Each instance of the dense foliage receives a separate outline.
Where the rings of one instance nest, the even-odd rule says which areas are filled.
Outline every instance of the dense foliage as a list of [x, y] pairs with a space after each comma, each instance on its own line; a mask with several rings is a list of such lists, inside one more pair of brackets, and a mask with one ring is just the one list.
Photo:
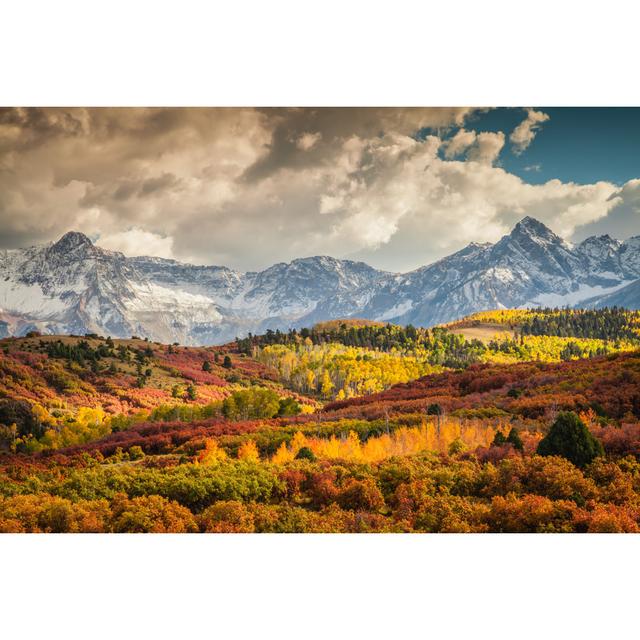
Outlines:
[[634, 341], [640, 344], [640, 336], [638, 332], [638, 325], [640, 321], [640, 313], [614, 307], [595, 310], [542, 309], [524, 319], [520, 326], [520, 332], [524, 335], [549, 335], [563, 337], [593, 338], [611, 341], [627, 340]]
[[[204, 349], [161, 345], [138, 340], [36, 336], [3, 340], [0, 355], [0, 532], [140, 532], [640, 532], [640, 352], [633, 350], [628, 338], [581, 336], [524, 335], [519, 329], [532, 312], [499, 312], [470, 320], [468, 326], [426, 330], [356, 322], [325, 324], [303, 337], [301, 331], [252, 339], [251, 343]], [[560, 353], [571, 344], [595, 345], [588, 358]], [[456, 331], [485, 331], [482, 341]], [[561, 311], [537, 312], [552, 318]], [[454, 355], [465, 362], [445, 361]]]
[[599, 356], [640, 347], [637, 331], [638, 314], [614, 308], [594, 311], [582, 311], [551, 309], [484, 312], [447, 327], [428, 329], [352, 320], [322, 323], [310, 329], [292, 330], [288, 332], [273, 331], [236, 341], [239, 350], [278, 372], [281, 381], [297, 392], [323, 399], [342, 399], [374, 393], [398, 383], [408, 382], [424, 375], [448, 369], [462, 369], [481, 362], [509, 363], [527, 361], [559, 362]]
[[[0, 450], [33, 453], [87, 443], [144, 421], [190, 421], [226, 415], [231, 419], [288, 415], [313, 410], [315, 403], [285, 389], [276, 381], [277, 375], [256, 361], [222, 348], [186, 348], [175, 345], [160, 345], [137, 339], [115, 340], [94, 335], [82, 337], [56, 337], [36, 334], [25, 338], [3, 340], [0, 355]], [[267, 398], [271, 410], [261, 411], [243, 408], [255, 398]], [[236, 399], [241, 415], [231, 408]]]

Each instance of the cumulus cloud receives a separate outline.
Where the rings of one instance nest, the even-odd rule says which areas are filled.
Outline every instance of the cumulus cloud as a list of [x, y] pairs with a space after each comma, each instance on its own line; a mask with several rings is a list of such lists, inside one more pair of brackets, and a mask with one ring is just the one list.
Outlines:
[[487, 163], [441, 160], [437, 155], [437, 141], [416, 142], [395, 161], [384, 164], [389, 154], [385, 147], [396, 145], [390, 140], [381, 139], [364, 152], [367, 174], [374, 174], [378, 177], [370, 182], [360, 181], [354, 186], [350, 180], [339, 193], [342, 200], [343, 222], [335, 227], [335, 242], [349, 238], [352, 246], [361, 245], [352, 255], [391, 270], [416, 267], [427, 262], [423, 256], [440, 257], [460, 248], [471, 241], [495, 241], [508, 232], [518, 220], [527, 215], [537, 218], [562, 235], [569, 236], [579, 224], [604, 217], [618, 203], [613, 196], [617, 187], [604, 181], [590, 186], [552, 180], [544, 184], [532, 185], [499, 167]]
[[[141, 253], [250, 270], [299, 257], [322, 254], [363, 259], [377, 267], [398, 271], [419, 267], [473, 241], [495, 241], [525, 215], [534, 216], [565, 236], [603, 218], [634, 197], [635, 189], [603, 182], [589, 185], [553, 181], [533, 186], [495, 164], [505, 141], [503, 133], [469, 131], [465, 126], [470, 109], [31, 109], [0, 111], [0, 239], [5, 248], [53, 240], [72, 228], [87, 233], [102, 246], [132, 255]], [[415, 135], [426, 128], [446, 134], [446, 143], [437, 135]]]
[[475, 143], [469, 150], [467, 156], [469, 160], [491, 165], [498, 157], [504, 145], [505, 141], [504, 133], [500, 132], [483, 132], [477, 135]]
[[634, 179], [629, 181], [613, 193], [610, 197], [611, 206], [609, 215], [605, 218], [600, 218], [587, 224], [578, 225], [572, 239], [579, 241], [593, 235], [601, 235], [608, 234], [615, 238], [624, 240], [630, 237], [640, 235], [640, 179]]
[[52, 239], [73, 228], [86, 232], [92, 236], [109, 236], [134, 227], [161, 233], [163, 237], [177, 236], [192, 214], [205, 210], [216, 212], [236, 194], [237, 182], [243, 172], [261, 156], [271, 137], [271, 128], [265, 115], [253, 109], [5, 109], [0, 112], [0, 221], [4, 246], [18, 246]]
[[529, 146], [544, 122], [549, 120], [549, 115], [541, 111], [536, 111], [531, 108], [526, 109], [527, 116], [513, 131], [510, 136], [513, 150], [516, 155], [523, 153]]
[[461, 127], [452, 138], [450, 138], [446, 144], [444, 154], [446, 159], [452, 159], [464, 153], [473, 145], [476, 140], [476, 131], [468, 131]]
[[173, 239], [169, 237], [165, 237], [139, 228], [134, 228], [128, 230], [105, 235], [99, 237], [96, 242], [97, 245], [105, 249], [122, 252], [125, 255], [134, 257], [139, 256], [150, 255], [165, 258], [174, 258], [172, 249]]
[[[425, 128], [446, 130], [462, 125], [466, 117], [472, 113], [474, 109], [466, 108], [311, 108], [307, 109], [269, 109], [261, 110], [272, 127], [271, 141], [265, 146], [265, 153], [247, 169], [244, 177], [247, 182], [257, 182], [284, 170], [299, 171], [327, 163], [327, 154], [340, 148], [345, 140], [352, 138], [367, 139], [389, 132], [412, 135]], [[308, 131], [321, 133], [323, 144], [317, 144], [311, 151], [301, 149], [296, 142]]]
[[453, 159], [461, 156], [465, 154], [468, 160], [485, 164], [492, 164], [497, 160], [505, 142], [505, 135], [501, 132], [482, 132], [478, 134], [473, 130], [467, 130], [460, 128], [452, 137], [443, 144], [445, 159]]

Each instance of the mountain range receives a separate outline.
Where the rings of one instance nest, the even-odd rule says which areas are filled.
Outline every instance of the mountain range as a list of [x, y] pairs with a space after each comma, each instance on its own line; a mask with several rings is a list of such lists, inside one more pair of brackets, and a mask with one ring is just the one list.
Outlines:
[[640, 235], [622, 242], [606, 235], [591, 237], [576, 245], [565, 241], [540, 222], [527, 216], [495, 244], [473, 244], [436, 262], [407, 273], [392, 273], [378, 270], [364, 263], [321, 256], [297, 259], [289, 263], [278, 263], [261, 272], [242, 272], [219, 266], [199, 266], [153, 257], [130, 257], [95, 246], [85, 234], [70, 231], [57, 242], [31, 248], [0, 251], [0, 336], [21, 335], [31, 331], [71, 334], [97, 333], [117, 337], [140, 336], [164, 342], [201, 345], [222, 343], [251, 332], [307, 326], [321, 320], [355, 317], [423, 326], [445, 323], [482, 309], [544, 306], [574, 306], [597, 307], [617, 305], [640, 309]]

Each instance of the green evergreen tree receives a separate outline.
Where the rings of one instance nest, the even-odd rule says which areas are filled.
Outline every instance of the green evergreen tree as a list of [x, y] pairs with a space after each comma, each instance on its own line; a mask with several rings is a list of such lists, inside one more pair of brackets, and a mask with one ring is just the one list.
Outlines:
[[602, 444], [591, 434], [582, 420], [573, 412], [562, 412], [558, 416], [546, 437], [541, 440], [537, 449], [538, 454], [544, 456], [558, 455], [566, 458], [579, 467], [583, 467], [591, 462], [594, 458], [604, 455]]
[[519, 451], [523, 451], [524, 446], [521, 438], [517, 430], [513, 427], [512, 427], [506, 439], [506, 442], [512, 444], [515, 449]]
[[310, 448], [305, 446], [300, 448], [300, 449], [295, 457], [297, 459], [304, 459], [312, 461], [312, 462], [316, 460], [316, 456]]
[[427, 412], [426, 410], [427, 415], [442, 415], [443, 411], [440, 405], [436, 403], [431, 403], [427, 408]]
[[299, 402], [294, 398], [288, 397], [286, 398], [281, 398], [279, 401], [279, 405], [278, 416], [290, 416], [297, 415], [301, 412], [301, 408]]
[[498, 430], [495, 435], [493, 440], [491, 444], [492, 447], [497, 446], [503, 446], [507, 441], [507, 440], [502, 432], [503, 431]]

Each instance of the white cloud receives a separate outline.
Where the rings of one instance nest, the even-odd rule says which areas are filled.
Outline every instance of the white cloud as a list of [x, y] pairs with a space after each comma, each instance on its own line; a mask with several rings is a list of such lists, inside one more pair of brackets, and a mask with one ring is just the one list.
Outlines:
[[137, 256], [149, 255], [167, 258], [173, 258], [173, 239], [170, 237], [166, 237], [138, 228], [133, 228], [128, 230], [100, 236], [96, 242], [97, 245], [105, 249], [122, 252], [125, 255], [134, 257]]
[[399, 155], [391, 152], [399, 146], [390, 136], [370, 141], [363, 151], [360, 168], [351, 173], [330, 192], [340, 198], [339, 222], [333, 226], [332, 245], [345, 251], [352, 249], [352, 256], [391, 270], [406, 270], [426, 263], [460, 248], [471, 241], [496, 241], [526, 214], [536, 217], [562, 235], [569, 236], [579, 224], [603, 218], [615, 205], [616, 185], [604, 182], [591, 185], [581, 185], [554, 180], [534, 186], [501, 168], [492, 166], [488, 161], [500, 146], [500, 137], [490, 139], [493, 144], [485, 154], [485, 162], [446, 161], [437, 158], [438, 140], [433, 138], [423, 143], [414, 141]]
[[476, 140], [476, 131], [468, 131], [461, 127], [456, 133], [446, 144], [444, 154], [446, 159], [452, 159], [464, 153]]
[[481, 132], [479, 134], [472, 130], [468, 131], [462, 128], [457, 131], [455, 135], [443, 144], [444, 148], [444, 157], [447, 159], [453, 159], [460, 156], [466, 152], [467, 159], [485, 164], [493, 164], [498, 157], [505, 143], [505, 137], [503, 132]]
[[320, 203], [319, 214], [329, 214], [339, 210], [344, 203], [344, 197], [339, 195], [334, 196], [328, 195], [322, 195], [320, 198]]
[[505, 141], [504, 133], [500, 132], [483, 132], [477, 135], [475, 143], [468, 151], [467, 158], [472, 161], [490, 165], [497, 159], [504, 145]]
[[599, 218], [587, 224], [582, 224], [576, 228], [573, 240], [578, 241], [592, 235], [599, 235], [608, 234], [621, 240], [625, 240], [633, 236], [640, 236], [640, 179], [633, 179], [626, 183], [612, 194], [610, 198], [612, 206], [606, 218]]
[[514, 153], [518, 156], [527, 149], [535, 137], [542, 124], [550, 119], [549, 115], [541, 111], [536, 111], [531, 108], [527, 108], [527, 117], [514, 129], [509, 138], [511, 142]]

